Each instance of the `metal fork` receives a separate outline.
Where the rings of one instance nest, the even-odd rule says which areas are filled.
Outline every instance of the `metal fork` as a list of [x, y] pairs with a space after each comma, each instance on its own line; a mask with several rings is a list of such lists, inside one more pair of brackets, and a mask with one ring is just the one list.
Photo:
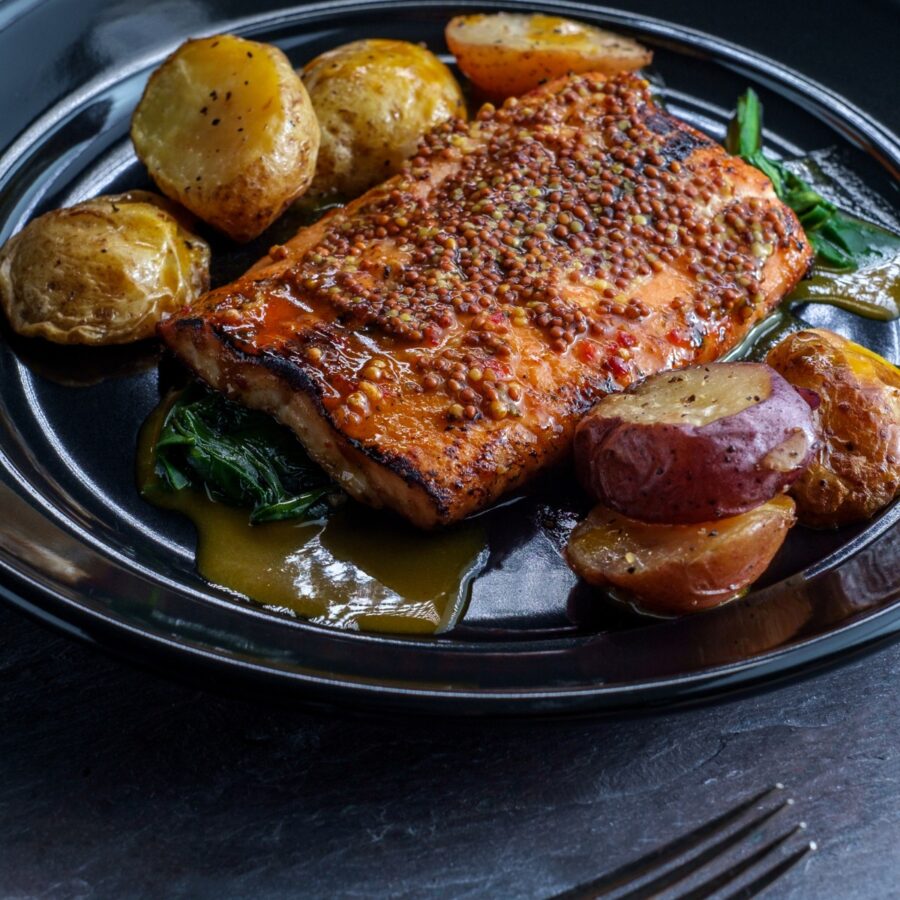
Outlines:
[[[749, 821], [732, 831], [732, 827], [753, 810], [784, 788], [778, 784], [763, 791], [709, 822], [613, 871], [555, 896], [554, 900], [584, 900], [615, 895], [618, 900], [635, 900], [656, 897], [674, 885], [681, 883], [704, 870], [713, 871], [733, 847], [763, 839], [762, 828], [780, 812], [793, 806], [794, 800], [787, 799], [755, 815]], [[677, 900], [695, 900], [725, 895], [720, 893], [766, 860], [768, 867], [727, 896], [727, 900], [745, 900], [759, 895], [817, 847], [814, 841], [807, 841], [787, 855], [775, 858], [774, 854], [793, 837], [806, 830], [806, 823], [800, 822], [697, 885], [677, 895]]]

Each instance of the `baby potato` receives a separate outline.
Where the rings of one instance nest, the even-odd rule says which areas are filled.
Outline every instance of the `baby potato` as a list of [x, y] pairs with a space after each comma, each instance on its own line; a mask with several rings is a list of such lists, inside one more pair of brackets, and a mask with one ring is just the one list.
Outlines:
[[186, 42], [152, 74], [132, 119], [131, 135], [136, 151], [162, 192], [235, 240], [245, 242], [259, 235], [308, 187], [314, 174], [320, 131], [307, 93], [286, 56], [277, 48], [227, 34]]
[[639, 69], [652, 61], [652, 53], [635, 41], [589, 25], [554, 16], [539, 14], [497, 13], [458, 16], [452, 19], [445, 30], [446, 41], [462, 72], [486, 95], [495, 99], [521, 95], [545, 82], [570, 73], [598, 72], [608, 74]]
[[678, 615], [713, 607], [738, 596], [763, 573], [782, 544], [788, 531], [795, 524], [794, 502], [784, 494], [740, 515], [712, 522], [687, 525], [654, 524], [637, 521], [601, 505], [594, 508], [585, 521], [574, 529], [565, 551], [566, 560], [577, 574], [591, 584], [621, 590], [648, 612], [667, 615]]
[[23, 336], [43, 338], [61, 344], [121, 344], [151, 337], [160, 318], [188, 303], [208, 289], [210, 252], [207, 243], [190, 231], [181, 220], [183, 213], [163, 198], [142, 190], [124, 194], [103, 196], [39, 216], [8, 241], [0, 252], [0, 301], [13, 329]]
[[821, 400], [815, 414], [821, 435], [820, 447], [811, 464], [791, 488], [801, 523], [815, 527], [827, 528], [868, 519], [900, 494], [900, 370], [873, 352], [827, 330], [814, 329], [792, 333], [769, 352], [768, 363], [797, 387], [815, 391]]
[[708, 364], [652, 375], [623, 392], [606, 395], [579, 424], [575, 436], [575, 459], [581, 482], [601, 502], [631, 517], [649, 522], [687, 524], [733, 516], [766, 502], [797, 479], [811, 461], [817, 438], [809, 403], [782, 377], [768, 365], [750, 362]]
[[460, 87], [450, 70], [433, 54], [421, 46], [398, 40], [369, 39], [352, 42], [321, 54], [304, 67], [302, 76], [318, 118], [322, 134], [316, 174], [311, 192], [320, 195], [334, 194], [351, 199], [397, 172], [405, 161], [414, 154], [421, 137], [433, 127], [451, 118], [465, 115], [465, 103]]

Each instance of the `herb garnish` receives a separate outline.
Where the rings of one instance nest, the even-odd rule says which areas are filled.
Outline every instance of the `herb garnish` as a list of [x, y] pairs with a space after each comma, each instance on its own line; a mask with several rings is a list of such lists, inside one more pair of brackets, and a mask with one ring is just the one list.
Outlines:
[[729, 126], [725, 145], [727, 150], [763, 172], [772, 182], [777, 196], [796, 213], [808, 239], [816, 252], [816, 260], [819, 264], [842, 271], [851, 271], [866, 263], [894, 257], [900, 250], [900, 236], [877, 225], [845, 213], [821, 195], [807, 182], [782, 163], [767, 157], [762, 148], [762, 105], [755, 91], [749, 88], [738, 100], [735, 114]]
[[247, 409], [197, 383], [183, 391], [170, 408], [164, 420], [156, 446], [156, 472], [165, 485], [176, 491], [191, 486], [204, 488], [212, 498], [236, 505], [251, 507], [250, 519], [252, 523], [317, 517], [329, 509], [328, 501], [343, 495], [322, 470], [310, 460], [302, 446], [289, 430], [264, 413]]

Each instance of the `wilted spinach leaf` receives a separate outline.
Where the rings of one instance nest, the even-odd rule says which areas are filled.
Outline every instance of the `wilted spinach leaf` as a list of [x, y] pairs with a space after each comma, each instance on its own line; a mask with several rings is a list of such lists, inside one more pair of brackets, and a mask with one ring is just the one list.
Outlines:
[[266, 414], [248, 409], [197, 383], [184, 390], [167, 412], [156, 446], [156, 471], [161, 480], [171, 489], [180, 490], [188, 486], [203, 487], [212, 498], [235, 505], [251, 507], [250, 521], [256, 523], [286, 519], [315, 517], [329, 510], [329, 500], [341, 496], [341, 492], [321, 469], [312, 462], [293, 433]]
[[729, 126], [725, 147], [729, 152], [740, 157], [764, 173], [772, 182], [778, 197], [795, 212], [816, 254], [817, 263], [838, 270], [853, 270], [873, 260], [894, 258], [900, 251], [900, 235], [844, 212], [823, 197], [806, 181], [783, 164], [766, 156], [762, 149], [762, 105], [756, 92], [749, 88], [738, 100], [735, 114]]

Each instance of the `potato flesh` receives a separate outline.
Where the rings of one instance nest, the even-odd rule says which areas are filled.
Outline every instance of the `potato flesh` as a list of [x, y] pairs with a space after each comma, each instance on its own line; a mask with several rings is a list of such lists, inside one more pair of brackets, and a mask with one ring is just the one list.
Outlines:
[[631, 392], [611, 395], [603, 400], [604, 414], [633, 424], [661, 424], [703, 426], [720, 419], [735, 415], [770, 395], [771, 382], [764, 367], [739, 367], [722, 369], [706, 366], [653, 376], [645, 380]]
[[460, 87], [450, 70], [428, 49], [404, 41], [370, 39], [352, 42], [324, 53], [304, 66], [302, 76], [318, 118], [322, 134], [316, 176], [310, 192], [319, 195], [335, 194], [351, 199], [397, 172], [414, 153], [422, 136], [433, 127], [451, 118], [465, 115], [465, 103]]
[[822, 439], [818, 452], [810, 466], [791, 488], [801, 522], [812, 527], [829, 528], [867, 519], [893, 500], [900, 492], [900, 370], [873, 352], [829, 331], [816, 329], [794, 333], [783, 340], [769, 353], [768, 362], [795, 386], [815, 391], [819, 395], [820, 405], [815, 414]]
[[571, 73], [594, 71], [610, 74], [622, 71], [632, 71], [650, 63], [653, 55], [638, 43], [622, 36], [578, 22], [554, 16], [498, 13], [460, 16], [451, 20], [446, 29], [447, 42], [461, 69], [477, 87], [491, 97], [500, 99], [524, 93], [549, 80]]
[[768, 502], [738, 516], [707, 523], [688, 525], [649, 524], [628, 518], [606, 507], [597, 506], [573, 532], [566, 548], [566, 557], [575, 572], [591, 584], [621, 590], [647, 611], [664, 614], [680, 614], [712, 607], [739, 596], [768, 566], [795, 520], [793, 500], [780, 494]]
[[138, 191], [123, 195], [100, 197], [41, 216], [12, 238], [0, 253], [0, 300], [14, 330], [27, 337], [40, 337], [62, 344], [119, 344], [152, 337], [159, 319], [192, 301], [209, 287], [209, 247], [176, 217], [177, 212], [167, 201], [146, 192]]
[[225, 34], [184, 43], [152, 76], [135, 113], [131, 131], [136, 150], [162, 191], [211, 224], [238, 240], [254, 238], [307, 187], [313, 175], [320, 132], [306, 91], [284, 54], [277, 48]]

